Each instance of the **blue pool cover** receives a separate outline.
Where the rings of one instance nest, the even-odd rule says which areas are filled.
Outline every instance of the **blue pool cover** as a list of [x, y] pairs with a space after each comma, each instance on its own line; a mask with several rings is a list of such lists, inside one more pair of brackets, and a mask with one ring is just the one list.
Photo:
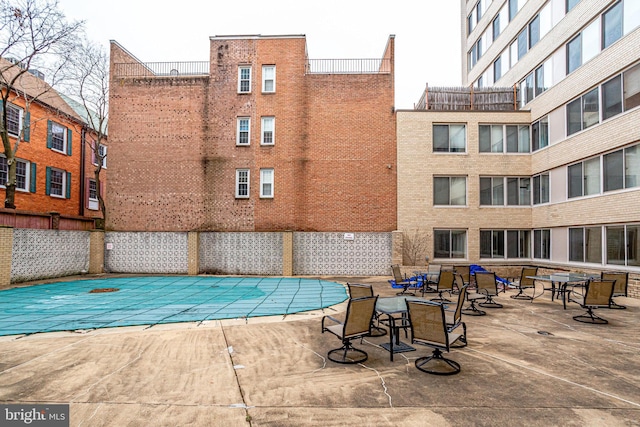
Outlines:
[[282, 315], [323, 308], [342, 302], [348, 297], [344, 286], [334, 282], [311, 279], [268, 277], [166, 276], [145, 276], [141, 277], [108, 278], [51, 283], [0, 291], [0, 335], [30, 334], [44, 332], [94, 329], [138, 325], [150, 325], [181, 322], [199, 322], [207, 320]]

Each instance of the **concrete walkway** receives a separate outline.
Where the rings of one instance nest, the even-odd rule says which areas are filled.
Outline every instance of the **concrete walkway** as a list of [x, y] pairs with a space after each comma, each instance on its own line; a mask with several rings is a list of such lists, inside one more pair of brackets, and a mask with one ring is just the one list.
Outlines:
[[[385, 350], [377, 346], [389, 338], [369, 338], [357, 346], [368, 352], [370, 358], [361, 365], [339, 365], [325, 359], [328, 351], [341, 345], [334, 335], [320, 333], [320, 316], [344, 311], [346, 303], [321, 311], [283, 317], [214, 321], [204, 324], [189, 323], [107, 329], [81, 333], [53, 333], [19, 337], [0, 337], [0, 403], [70, 403], [71, 426], [457, 426], [461, 425], [514, 426], [619, 426], [640, 425], [640, 300], [621, 298], [617, 301], [628, 306], [627, 310], [598, 310], [610, 323], [606, 325], [581, 324], [571, 318], [583, 311], [572, 302], [566, 311], [546, 293], [532, 303], [507, 298], [516, 291], [508, 291], [497, 299], [505, 305], [503, 309], [487, 309], [487, 316], [463, 318], [468, 326], [469, 346], [451, 351], [449, 356], [461, 364], [462, 373], [448, 377], [431, 376], [415, 369], [414, 360], [431, 352], [426, 346], [414, 352], [397, 354], [393, 363]], [[381, 296], [395, 295], [384, 277], [362, 278], [322, 277], [327, 280], [371, 283]]]

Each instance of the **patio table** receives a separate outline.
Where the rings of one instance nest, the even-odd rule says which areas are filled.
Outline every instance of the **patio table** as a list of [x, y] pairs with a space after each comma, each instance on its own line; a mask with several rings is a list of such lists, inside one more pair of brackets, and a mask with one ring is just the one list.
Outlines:
[[547, 275], [541, 275], [527, 276], [527, 278], [551, 283], [551, 287], [546, 289], [543, 285], [543, 290], [551, 290], [551, 299], [553, 302], [556, 292], [559, 298], [562, 294], [563, 308], [566, 309], [566, 301], [567, 285], [581, 283], [591, 280], [598, 277], [597, 275], [580, 273], [573, 273], [560, 272], [556, 273], [552, 273]]
[[[394, 353], [406, 352], [417, 350], [413, 347], [400, 341], [399, 334], [399, 328], [408, 327], [407, 309], [406, 300], [429, 301], [426, 298], [401, 296], [394, 297], [378, 298], [376, 305], [376, 312], [386, 315], [390, 331], [389, 335], [390, 339], [388, 343], [380, 344], [383, 348], [390, 352], [390, 361], [393, 361], [393, 357]], [[400, 318], [393, 317], [400, 314]], [[400, 324], [396, 325], [397, 320]]]

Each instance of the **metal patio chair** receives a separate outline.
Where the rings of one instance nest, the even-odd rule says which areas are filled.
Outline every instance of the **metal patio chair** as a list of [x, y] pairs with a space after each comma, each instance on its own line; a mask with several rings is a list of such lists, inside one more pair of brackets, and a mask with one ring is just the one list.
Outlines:
[[523, 267], [522, 269], [520, 278], [518, 282], [513, 283], [518, 290], [517, 294], [511, 296], [512, 299], [533, 300], [533, 296], [526, 295], [524, 292], [525, 289], [534, 289], [535, 293], [535, 280], [527, 277], [530, 276], [536, 276], [538, 267]]
[[609, 308], [614, 309], [626, 309], [626, 306], [620, 305], [615, 302], [613, 298], [618, 296], [622, 296], [626, 297], [628, 288], [628, 272], [601, 272], [601, 280], [615, 280], [611, 303]]
[[608, 321], [596, 315], [592, 310], [599, 308], [609, 308], [614, 288], [615, 280], [594, 280], [586, 282], [584, 295], [577, 293], [571, 295], [571, 301], [577, 302], [582, 308], [588, 311], [581, 315], [573, 316], [573, 319], [584, 323], [603, 324], [607, 324]]
[[417, 301], [407, 300], [407, 305], [411, 330], [411, 344], [420, 343], [434, 348], [432, 355], [416, 359], [415, 364], [416, 368], [421, 371], [426, 373], [438, 375], [453, 375], [459, 373], [461, 368], [459, 363], [443, 356], [443, 351], [449, 352], [452, 344], [462, 337], [461, 334], [450, 332], [447, 327], [444, 306], [439, 303], [428, 301]]
[[[324, 316], [322, 319], [322, 333], [327, 332], [331, 333], [339, 338], [342, 342], [342, 347], [328, 351], [328, 359], [337, 363], [350, 364], [354, 364], [363, 362], [367, 360], [368, 354], [363, 350], [353, 347], [352, 341], [359, 338], [363, 338], [371, 334], [372, 321], [378, 296], [349, 299], [346, 313], [345, 320], [341, 321], [331, 316]], [[327, 321], [334, 322], [330, 325], [326, 325]]]

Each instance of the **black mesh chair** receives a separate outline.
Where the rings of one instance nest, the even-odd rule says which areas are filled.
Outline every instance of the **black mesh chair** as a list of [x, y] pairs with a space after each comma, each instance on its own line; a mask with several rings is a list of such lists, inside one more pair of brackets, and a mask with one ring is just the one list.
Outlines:
[[459, 373], [461, 368], [459, 363], [443, 356], [443, 351], [449, 352], [452, 344], [463, 336], [454, 332], [450, 332], [447, 326], [444, 306], [440, 303], [428, 301], [415, 301], [407, 300], [407, 304], [409, 319], [411, 330], [411, 340], [412, 344], [418, 343], [432, 347], [434, 350], [430, 356], [422, 357], [416, 359], [415, 364], [416, 368], [423, 372], [436, 375], [453, 375]]
[[[343, 346], [329, 351], [328, 356], [329, 360], [337, 363], [350, 364], [360, 363], [367, 360], [368, 354], [363, 350], [353, 347], [352, 341], [359, 338], [363, 338], [371, 334], [371, 326], [377, 300], [377, 296], [349, 299], [346, 313], [345, 320], [341, 321], [331, 316], [324, 316], [322, 319], [322, 333], [327, 332], [331, 333], [338, 337], [342, 342]], [[328, 325], [329, 320], [334, 324]]]
[[626, 309], [626, 306], [620, 305], [616, 303], [612, 298], [622, 296], [626, 297], [628, 288], [628, 272], [601, 272], [601, 280], [615, 280], [611, 303], [609, 308], [614, 309]]
[[419, 283], [416, 281], [410, 280], [402, 275], [400, 268], [400, 266], [396, 264], [391, 266], [392, 270], [393, 279], [396, 285], [399, 285], [403, 287], [402, 291], [396, 294], [400, 296], [404, 295], [415, 296], [414, 293], [409, 292], [409, 287], [416, 287]]
[[584, 323], [603, 324], [607, 324], [608, 321], [596, 315], [592, 310], [599, 308], [609, 308], [613, 292], [615, 280], [596, 280], [592, 281], [588, 281], [585, 286], [585, 291], [584, 295], [580, 294], [571, 294], [571, 301], [577, 302], [582, 308], [588, 311], [581, 315], [574, 316], [573, 319]]
[[521, 273], [519, 281], [514, 283], [514, 284], [518, 290], [517, 294], [511, 296], [512, 299], [532, 300], [534, 296], [527, 295], [524, 293], [525, 289], [535, 289], [535, 280], [528, 277], [537, 275], [537, 267], [523, 267]]
[[[367, 297], [371, 297], [374, 296], [372, 286], [367, 284], [361, 284], [347, 283], [349, 291], [349, 295], [351, 299]], [[379, 320], [378, 316], [375, 311], [372, 321], [371, 334], [372, 337], [377, 337], [386, 335], [387, 333], [386, 329], [380, 327], [374, 324], [378, 323], [379, 326]]]

